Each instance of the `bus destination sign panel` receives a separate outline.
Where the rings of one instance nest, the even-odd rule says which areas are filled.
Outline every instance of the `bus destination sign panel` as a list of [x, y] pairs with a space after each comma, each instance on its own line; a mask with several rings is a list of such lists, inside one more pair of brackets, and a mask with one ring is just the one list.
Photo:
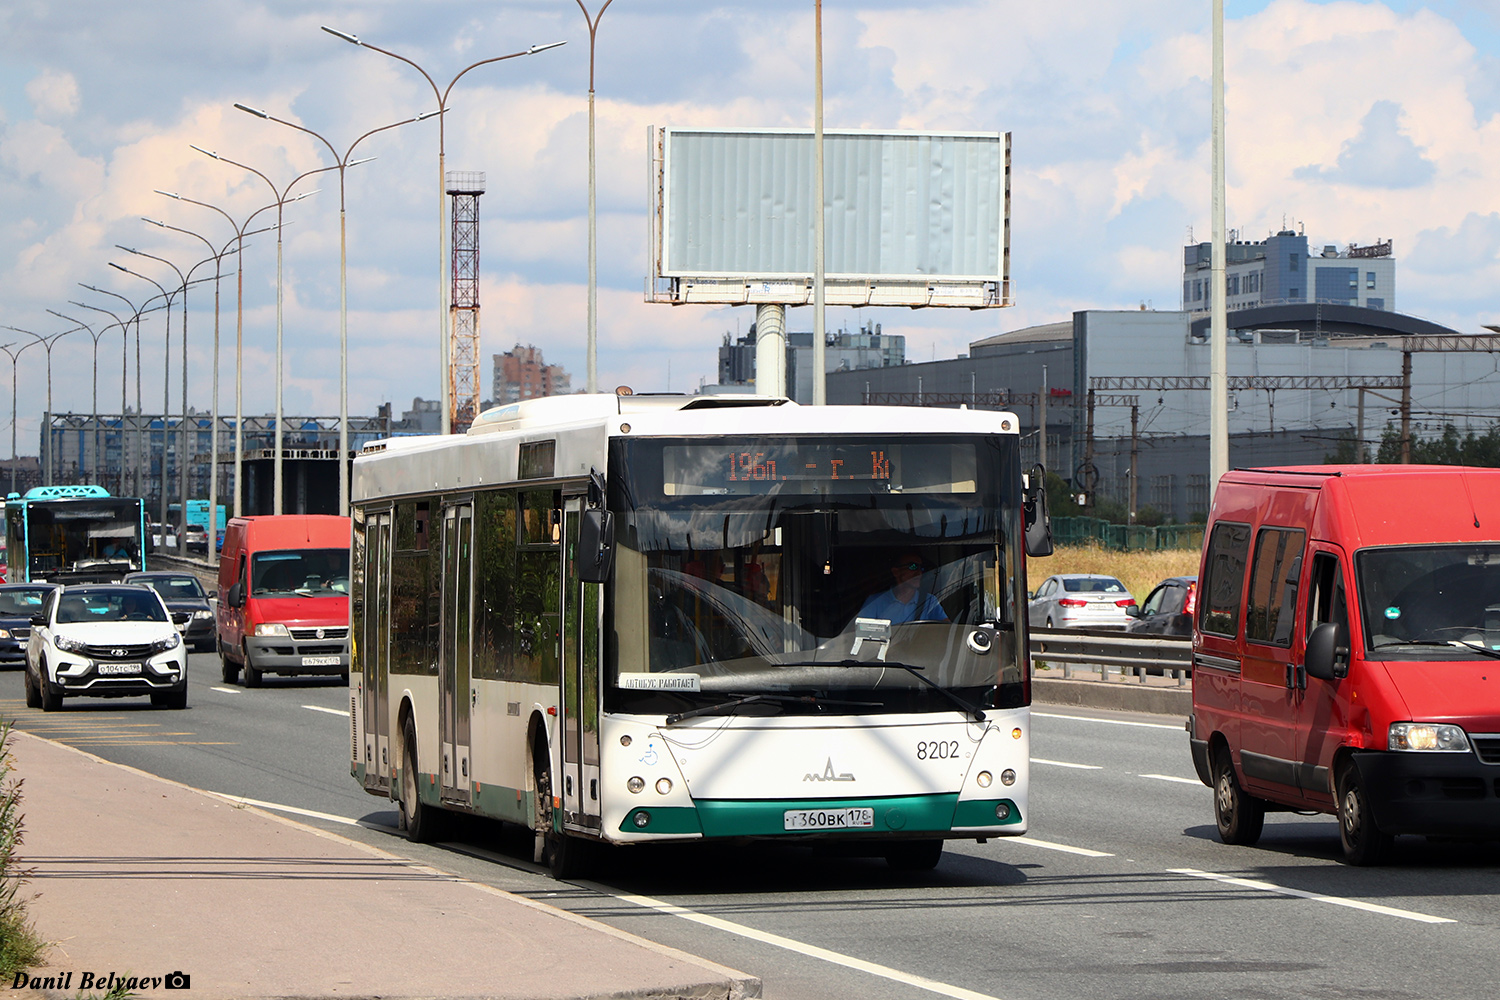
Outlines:
[[664, 494], [669, 495], [744, 495], [774, 493], [974, 492], [976, 476], [975, 446], [968, 443], [903, 442], [878, 440], [829, 442], [813, 440], [759, 439], [755, 440], [669, 445], [662, 448]]

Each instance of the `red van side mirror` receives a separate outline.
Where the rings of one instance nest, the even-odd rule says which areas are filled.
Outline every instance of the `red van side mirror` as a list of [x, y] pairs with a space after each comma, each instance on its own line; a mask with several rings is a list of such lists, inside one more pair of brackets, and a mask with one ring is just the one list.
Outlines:
[[1330, 622], [1318, 625], [1307, 638], [1304, 663], [1308, 675], [1327, 681], [1340, 679], [1348, 675], [1349, 650], [1347, 628], [1342, 624]]

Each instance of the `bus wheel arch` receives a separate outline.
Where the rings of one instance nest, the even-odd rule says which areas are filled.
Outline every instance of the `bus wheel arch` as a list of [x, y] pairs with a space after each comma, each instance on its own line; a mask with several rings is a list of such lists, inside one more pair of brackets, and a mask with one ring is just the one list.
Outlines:
[[437, 809], [422, 802], [420, 792], [420, 775], [416, 723], [410, 701], [404, 698], [398, 713], [398, 729], [401, 734], [398, 780], [398, 826], [412, 842], [425, 843], [435, 839], [439, 818]]

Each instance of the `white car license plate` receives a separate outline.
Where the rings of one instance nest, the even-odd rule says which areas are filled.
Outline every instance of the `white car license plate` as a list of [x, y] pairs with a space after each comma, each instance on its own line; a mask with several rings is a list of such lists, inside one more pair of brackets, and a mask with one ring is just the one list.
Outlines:
[[336, 666], [340, 664], [341, 658], [336, 656], [301, 656], [301, 665], [306, 666]]
[[874, 809], [869, 807], [851, 807], [807, 810], [787, 810], [784, 814], [784, 830], [789, 831], [874, 828]]
[[96, 667], [98, 674], [103, 676], [118, 675], [139, 675], [142, 670], [142, 663], [98, 663]]

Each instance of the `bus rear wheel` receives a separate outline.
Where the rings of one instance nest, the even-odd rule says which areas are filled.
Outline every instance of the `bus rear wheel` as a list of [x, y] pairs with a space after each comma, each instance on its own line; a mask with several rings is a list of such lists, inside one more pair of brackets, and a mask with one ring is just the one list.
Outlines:
[[412, 842], [427, 843], [435, 839], [437, 822], [436, 809], [422, 803], [419, 795], [417, 744], [414, 721], [408, 716], [403, 726], [403, 756], [401, 769], [398, 825]]
[[904, 841], [891, 844], [886, 848], [885, 857], [889, 866], [897, 871], [927, 871], [937, 867], [944, 848], [944, 842], [940, 839], [925, 840]]

